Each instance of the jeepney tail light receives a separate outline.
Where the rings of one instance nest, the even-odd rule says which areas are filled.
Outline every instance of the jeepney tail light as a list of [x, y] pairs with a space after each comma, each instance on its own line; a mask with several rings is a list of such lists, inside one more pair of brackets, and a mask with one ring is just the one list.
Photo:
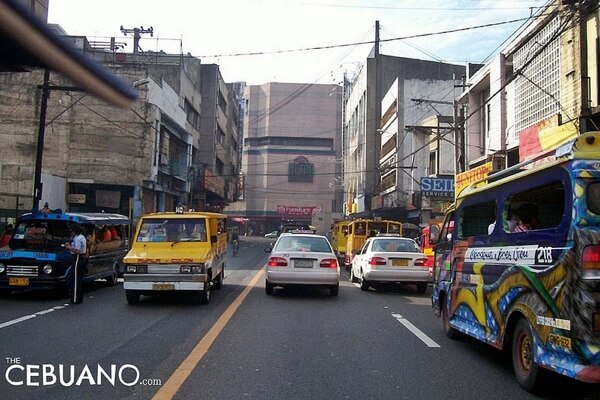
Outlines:
[[268, 266], [271, 267], [278, 267], [287, 266], [288, 264], [286, 259], [282, 257], [270, 257], [268, 261]]
[[338, 261], [335, 259], [323, 259], [322, 261], [321, 259], [320, 266], [322, 268], [337, 268], [338, 266]]
[[372, 266], [381, 265], [386, 265], [387, 263], [385, 258], [375, 256], [377, 257], [372, 257], [368, 260], [368, 264]]
[[426, 258], [420, 258], [415, 260], [414, 265], [415, 266], [423, 267], [428, 266], [428, 259]]
[[582, 258], [583, 278], [600, 278], [600, 245], [592, 245], [590, 246], [586, 246], [583, 251]]

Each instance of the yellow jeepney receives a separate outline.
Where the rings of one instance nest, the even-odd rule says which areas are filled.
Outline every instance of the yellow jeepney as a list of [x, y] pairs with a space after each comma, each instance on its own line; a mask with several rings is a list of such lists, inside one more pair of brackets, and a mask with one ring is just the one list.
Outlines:
[[402, 236], [403, 230], [401, 222], [389, 220], [384, 220], [380, 218], [376, 218], [372, 219], [360, 219], [349, 221], [346, 239], [346, 250], [344, 262], [344, 265], [347, 270], [351, 269], [352, 262], [354, 255], [364, 243], [368, 237], [377, 235], [378, 234], [386, 234]]
[[346, 254], [348, 226], [351, 221], [347, 220], [336, 222], [333, 228], [332, 232], [331, 243], [335, 253], [340, 263], [344, 260]]
[[223, 283], [227, 246], [226, 215], [207, 212], [179, 212], [152, 213], [142, 216], [132, 241], [132, 247], [124, 259], [126, 270], [124, 277], [124, 287], [128, 304], [138, 303], [142, 294], [147, 295], [165, 292], [181, 291], [189, 294], [194, 302], [202, 304], [208, 303], [211, 288], [220, 289]]

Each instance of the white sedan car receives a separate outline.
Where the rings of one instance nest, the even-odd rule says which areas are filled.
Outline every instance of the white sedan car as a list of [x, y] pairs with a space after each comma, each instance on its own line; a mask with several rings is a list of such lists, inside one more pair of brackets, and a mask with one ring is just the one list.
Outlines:
[[340, 268], [335, 254], [329, 242], [325, 236], [305, 233], [282, 233], [272, 248], [265, 249], [270, 255], [267, 263], [266, 282], [266, 294], [272, 295], [276, 286], [284, 287], [288, 285], [308, 285], [323, 286], [329, 288], [330, 296], [337, 296], [339, 289]]
[[397, 236], [376, 236], [368, 239], [359, 250], [353, 259], [350, 274], [351, 282], [359, 282], [362, 290], [368, 290], [371, 283], [380, 282], [415, 283], [419, 292], [424, 293], [427, 289], [427, 285], [432, 279], [431, 271], [427, 264], [427, 256], [420, 249], [414, 240]]

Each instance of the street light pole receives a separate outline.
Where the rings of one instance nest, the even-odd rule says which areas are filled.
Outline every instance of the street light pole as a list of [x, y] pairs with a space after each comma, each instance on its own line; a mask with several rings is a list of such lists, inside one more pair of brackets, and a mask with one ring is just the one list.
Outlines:
[[43, 155], [44, 140], [47, 109], [47, 104], [50, 92], [49, 87], [49, 79], [50, 71], [45, 68], [42, 89], [42, 94], [40, 108], [40, 116], [38, 130], [37, 147], [35, 169], [34, 176], [33, 199], [33, 210], [39, 210], [39, 205], [42, 194], [42, 184], [41, 179]]

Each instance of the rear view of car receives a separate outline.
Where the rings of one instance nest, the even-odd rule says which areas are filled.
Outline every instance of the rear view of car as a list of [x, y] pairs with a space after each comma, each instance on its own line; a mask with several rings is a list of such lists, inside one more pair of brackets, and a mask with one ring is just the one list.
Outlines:
[[368, 290], [372, 283], [381, 282], [415, 283], [418, 291], [424, 293], [431, 279], [430, 270], [427, 264], [427, 257], [419, 248], [414, 240], [405, 238], [385, 237], [374, 237], [367, 240], [358, 252], [352, 261], [351, 278], [352, 282], [359, 282], [362, 290]]
[[336, 256], [327, 238], [321, 235], [307, 234], [282, 234], [273, 247], [267, 263], [266, 294], [273, 295], [275, 286], [282, 287], [290, 285], [310, 285], [328, 287], [331, 296], [338, 296], [340, 270]]

